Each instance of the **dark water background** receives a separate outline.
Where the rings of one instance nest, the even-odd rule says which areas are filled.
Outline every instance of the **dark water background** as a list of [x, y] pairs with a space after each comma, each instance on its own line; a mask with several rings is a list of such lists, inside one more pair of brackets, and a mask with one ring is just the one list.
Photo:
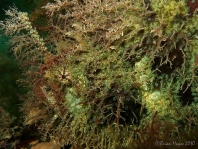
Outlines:
[[[2, 108], [12, 116], [16, 117], [17, 119], [20, 115], [20, 113], [19, 109], [22, 103], [23, 102], [19, 100], [19, 96], [25, 93], [27, 91], [22, 87], [21, 87], [17, 84], [17, 80], [22, 77], [21, 73], [23, 72], [20, 68], [19, 70], [18, 62], [14, 60], [14, 58], [12, 54], [9, 49], [12, 47], [9, 43], [9, 41], [10, 37], [5, 36], [0, 30], [0, 108]], [[8, 10], [10, 6], [11, 7], [16, 6], [20, 11], [24, 12], [28, 12], [28, 14], [30, 14], [35, 11], [43, 5], [43, 3], [49, 2], [46, 0], [0, 0], [0, 21], [5, 20], [6, 16], [5, 15], [5, 10]]]

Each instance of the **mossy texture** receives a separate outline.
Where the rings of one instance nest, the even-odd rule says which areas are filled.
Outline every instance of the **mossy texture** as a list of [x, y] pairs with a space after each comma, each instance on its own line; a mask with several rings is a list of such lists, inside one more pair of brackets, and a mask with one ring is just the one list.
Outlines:
[[[24, 69], [25, 80], [30, 90], [23, 108], [26, 114], [26, 122], [30, 117], [27, 112], [40, 106], [39, 114], [43, 114], [43, 117], [32, 117], [35, 123], [39, 123], [40, 128], [45, 136], [60, 144], [71, 144], [75, 146], [81, 145], [87, 148], [113, 149], [121, 147], [132, 148], [154, 148], [156, 139], [170, 141], [176, 139], [185, 140], [180, 134], [184, 130], [188, 134], [197, 129], [198, 115], [198, 100], [197, 77], [198, 55], [198, 38], [197, 34], [198, 28], [196, 10], [192, 15], [191, 7], [186, 0], [147, 0], [143, 1], [123, 0], [107, 0], [103, 1], [95, 0], [90, 1], [82, 0], [64, 1], [56, 0], [54, 3], [49, 3], [42, 8], [46, 10], [48, 25], [37, 27], [42, 32], [37, 32], [28, 19], [26, 14], [13, 8], [5, 13], [10, 17], [5, 21], [0, 23], [4, 32], [13, 36], [12, 42], [15, 55]], [[16, 28], [9, 24], [14, 21]]]

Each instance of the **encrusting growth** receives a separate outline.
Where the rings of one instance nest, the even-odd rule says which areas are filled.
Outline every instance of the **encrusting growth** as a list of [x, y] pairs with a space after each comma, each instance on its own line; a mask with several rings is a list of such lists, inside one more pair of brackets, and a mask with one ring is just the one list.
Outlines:
[[[22, 81], [28, 85], [30, 91], [26, 96], [23, 109], [26, 115], [26, 124], [37, 123], [44, 136], [61, 145], [68, 144], [75, 146], [83, 145], [87, 148], [101, 149], [132, 148], [153, 148], [155, 140], [165, 140], [184, 139], [180, 134], [185, 130], [187, 134], [197, 130], [198, 114], [198, 90], [197, 86], [198, 46], [197, 36], [198, 28], [197, 22], [198, 16], [196, 11], [192, 14], [190, 3], [185, 0], [136, 0], [89, 0], [55, 0], [54, 4], [49, 2], [44, 8], [49, 24], [38, 32], [28, 18], [28, 14], [19, 11], [14, 7], [6, 11], [7, 19], [0, 22], [1, 29], [7, 34], [11, 36], [12, 51], [23, 69], [25, 77]], [[27, 112], [39, 108], [37, 115], [44, 115], [30, 117]], [[29, 121], [32, 117], [33, 121]]]

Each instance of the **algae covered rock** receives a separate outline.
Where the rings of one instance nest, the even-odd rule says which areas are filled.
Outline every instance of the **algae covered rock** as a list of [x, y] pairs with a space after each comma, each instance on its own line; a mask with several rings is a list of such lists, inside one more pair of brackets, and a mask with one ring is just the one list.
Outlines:
[[[198, 62], [198, 46], [197, 35], [198, 27], [197, 23], [198, 17], [196, 10], [192, 13], [190, 4], [184, 0], [154, 0], [150, 1], [116, 0], [108, 0], [104, 1], [94, 0], [90, 1], [82, 0], [65, 1], [55, 0], [54, 4], [50, 3], [43, 7], [46, 13], [47, 26], [35, 28], [29, 20], [27, 13], [21, 12], [14, 7], [7, 11], [8, 19], [0, 24], [5, 33], [12, 36], [11, 42], [15, 56], [24, 70], [25, 77], [22, 81], [30, 87], [23, 108], [26, 114], [26, 122], [32, 118], [39, 126], [45, 137], [49, 138], [59, 144], [71, 144], [75, 146], [82, 145], [88, 148], [113, 148], [123, 147], [132, 148], [145, 146], [149, 147], [157, 145], [153, 142], [168, 137], [172, 139], [183, 139], [179, 132], [185, 131], [187, 134], [196, 129], [198, 108], [197, 70]], [[39, 107], [38, 113], [45, 116], [28, 116], [28, 111]]]

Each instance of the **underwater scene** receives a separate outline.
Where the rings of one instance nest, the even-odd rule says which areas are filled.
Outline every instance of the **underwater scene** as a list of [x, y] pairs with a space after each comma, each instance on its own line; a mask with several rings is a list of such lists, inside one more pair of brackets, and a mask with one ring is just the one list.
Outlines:
[[176, 149], [198, 149], [198, 13], [198, 1], [194, 0], [7, 0], [1, 0], [0, 5], [0, 93], [0, 149]]

